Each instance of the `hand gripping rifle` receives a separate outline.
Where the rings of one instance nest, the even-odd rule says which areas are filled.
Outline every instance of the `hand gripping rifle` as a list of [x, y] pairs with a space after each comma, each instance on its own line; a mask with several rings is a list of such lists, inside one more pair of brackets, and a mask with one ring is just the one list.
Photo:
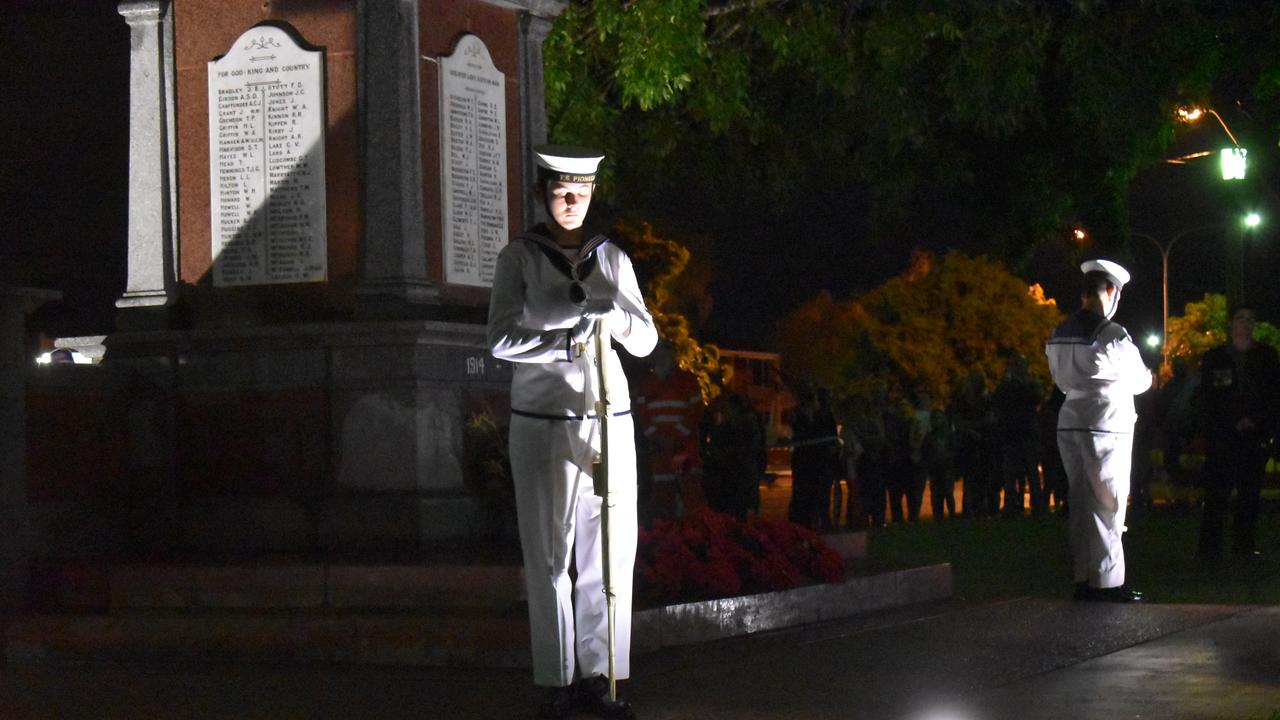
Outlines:
[[615, 629], [616, 595], [613, 583], [611, 561], [610, 513], [613, 502], [610, 492], [609, 471], [609, 430], [610, 412], [609, 389], [607, 370], [608, 350], [610, 349], [606, 318], [596, 319], [594, 330], [594, 356], [598, 386], [598, 397], [594, 409], [599, 424], [600, 450], [598, 458], [593, 464], [593, 478], [594, 492], [602, 500], [601, 519], [602, 541], [603, 583], [607, 606], [608, 638], [608, 669], [609, 697], [611, 701], [617, 701], [616, 682]]

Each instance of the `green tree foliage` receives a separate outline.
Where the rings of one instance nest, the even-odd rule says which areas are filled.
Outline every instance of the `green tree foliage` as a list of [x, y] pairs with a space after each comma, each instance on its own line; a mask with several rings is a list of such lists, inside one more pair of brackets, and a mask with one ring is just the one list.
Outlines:
[[700, 343], [691, 333], [689, 320], [681, 310], [679, 279], [689, 264], [692, 253], [678, 242], [657, 235], [649, 224], [620, 221], [612, 228], [611, 235], [628, 253], [636, 264], [646, 302], [662, 339], [673, 344], [677, 366], [697, 377], [704, 402], [711, 402], [732, 377], [732, 366], [721, 361], [718, 346]]
[[[654, 188], [668, 189], [674, 180], [739, 209], [804, 195], [808, 188], [857, 185], [870, 192], [875, 219], [871, 232], [883, 242], [900, 241], [903, 233], [947, 231], [949, 245], [1015, 261], [1034, 241], [1072, 221], [1085, 221], [1100, 237], [1123, 237], [1127, 185], [1139, 168], [1159, 158], [1172, 132], [1172, 109], [1180, 101], [1205, 99], [1228, 69], [1259, 97], [1280, 97], [1280, 52], [1259, 41], [1280, 26], [1274, 10], [1262, 11], [1249, 4], [1139, 0], [1134, 2], [990, 0], [720, 0], [573, 0], [558, 20], [546, 45], [547, 106], [553, 139], [595, 143], [615, 156], [613, 193], [662, 209]], [[1242, 52], [1251, 44], [1264, 49], [1258, 58]]]
[[[1184, 358], [1191, 367], [1196, 367], [1205, 352], [1228, 341], [1230, 336], [1229, 304], [1225, 294], [1206, 293], [1201, 301], [1185, 304], [1183, 316], [1170, 316], [1168, 320], [1168, 346], [1170, 358]], [[1268, 344], [1280, 351], [1280, 329], [1270, 323], [1261, 321], [1255, 325], [1254, 336], [1256, 341]]]
[[792, 376], [830, 388], [842, 395], [865, 392], [875, 384], [884, 383], [897, 394], [916, 388], [927, 390], [935, 399], [944, 400], [973, 368], [982, 369], [988, 378], [1000, 378], [1010, 353], [1020, 353], [1029, 360], [1032, 373], [1047, 383], [1049, 377], [1043, 347], [1054, 326], [1062, 320], [1061, 311], [1034, 286], [1029, 287], [997, 261], [950, 252], [940, 260], [926, 253], [916, 254], [910, 270], [854, 300], [838, 301], [824, 294], [801, 306], [779, 325], [774, 344], [783, 355], [785, 369]]

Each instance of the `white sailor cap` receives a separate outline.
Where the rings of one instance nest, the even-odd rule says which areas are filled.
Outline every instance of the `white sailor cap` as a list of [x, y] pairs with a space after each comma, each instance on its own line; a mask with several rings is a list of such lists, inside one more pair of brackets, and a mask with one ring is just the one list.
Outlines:
[[602, 152], [589, 148], [577, 146], [548, 144], [535, 147], [534, 151], [536, 155], [540, 178], [550, 181], [591, 183], [595, 182], [598, 167], [604, 156]]
[[1083, 273], [1098, 272], [1105, 274], [1111, 281], [1119, 287], [1122, 287], [1129, 282], [1131, 275], [1124, 267], [1113, 261], [1102, 259], [1095, 259], [1084, 262], [1080, 267]]

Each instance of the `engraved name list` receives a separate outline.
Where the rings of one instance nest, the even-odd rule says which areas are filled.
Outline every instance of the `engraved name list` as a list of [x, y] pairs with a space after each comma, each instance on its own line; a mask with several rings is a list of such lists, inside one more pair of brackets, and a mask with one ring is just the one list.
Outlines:
[[452, 55], [440, 59], [441, 167], [445, 278], [448, 283], [483, 287], [492, 286], [497, 254], [508, 241], [508, 194], [507, 185], [505, 77], [494, 65], [484, 42], [474, 35], [465, 35], [458, 42]]
[[214, 264], [213, 283], [216, 287], [322, 281], [327, 277], [323, 123], [323, 51], [304, 51], [282, 28], [261, 25], [242, 34], [228, 54], [209, 63], [209, 121], [212, 251]]

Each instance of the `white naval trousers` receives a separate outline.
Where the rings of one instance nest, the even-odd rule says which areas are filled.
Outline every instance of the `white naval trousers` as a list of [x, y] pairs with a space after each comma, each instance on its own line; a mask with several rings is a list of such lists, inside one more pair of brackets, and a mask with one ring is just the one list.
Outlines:
[[1105, 588], [1122, 586], [1125, 581], [1125, 563], [1122, 539], [1130, 485], [1133, 439], [1132, 434], [1091, 431], [1061, 431], [1057, 435], [1060, 452], [1069, 482], [1069, 536], [1075, 582], [1087, 582], [1090, 587]]
[[[567, 686], [575, 680], [575, 668], [580, 677], [608, 674], [608, 616], [603, 584], [601, 500], [594, 492], [589, 464], [596, 454], [591, 447], [598, 429], [596, 420], [553, 420], [512, 415], [510, 431], [510, 448], [530, 621], [534, 682], [538, 686]], [[610, 418], [610, 445], [612, 565], [615, 594], [615, 669], [618, 680], [629, 677], [633, 576], [637, 537], [636, 494], [636, 460], [632, 417], [625, 415]], [[570, 552], [576, 566], [576, 583], [570, 576]]]

